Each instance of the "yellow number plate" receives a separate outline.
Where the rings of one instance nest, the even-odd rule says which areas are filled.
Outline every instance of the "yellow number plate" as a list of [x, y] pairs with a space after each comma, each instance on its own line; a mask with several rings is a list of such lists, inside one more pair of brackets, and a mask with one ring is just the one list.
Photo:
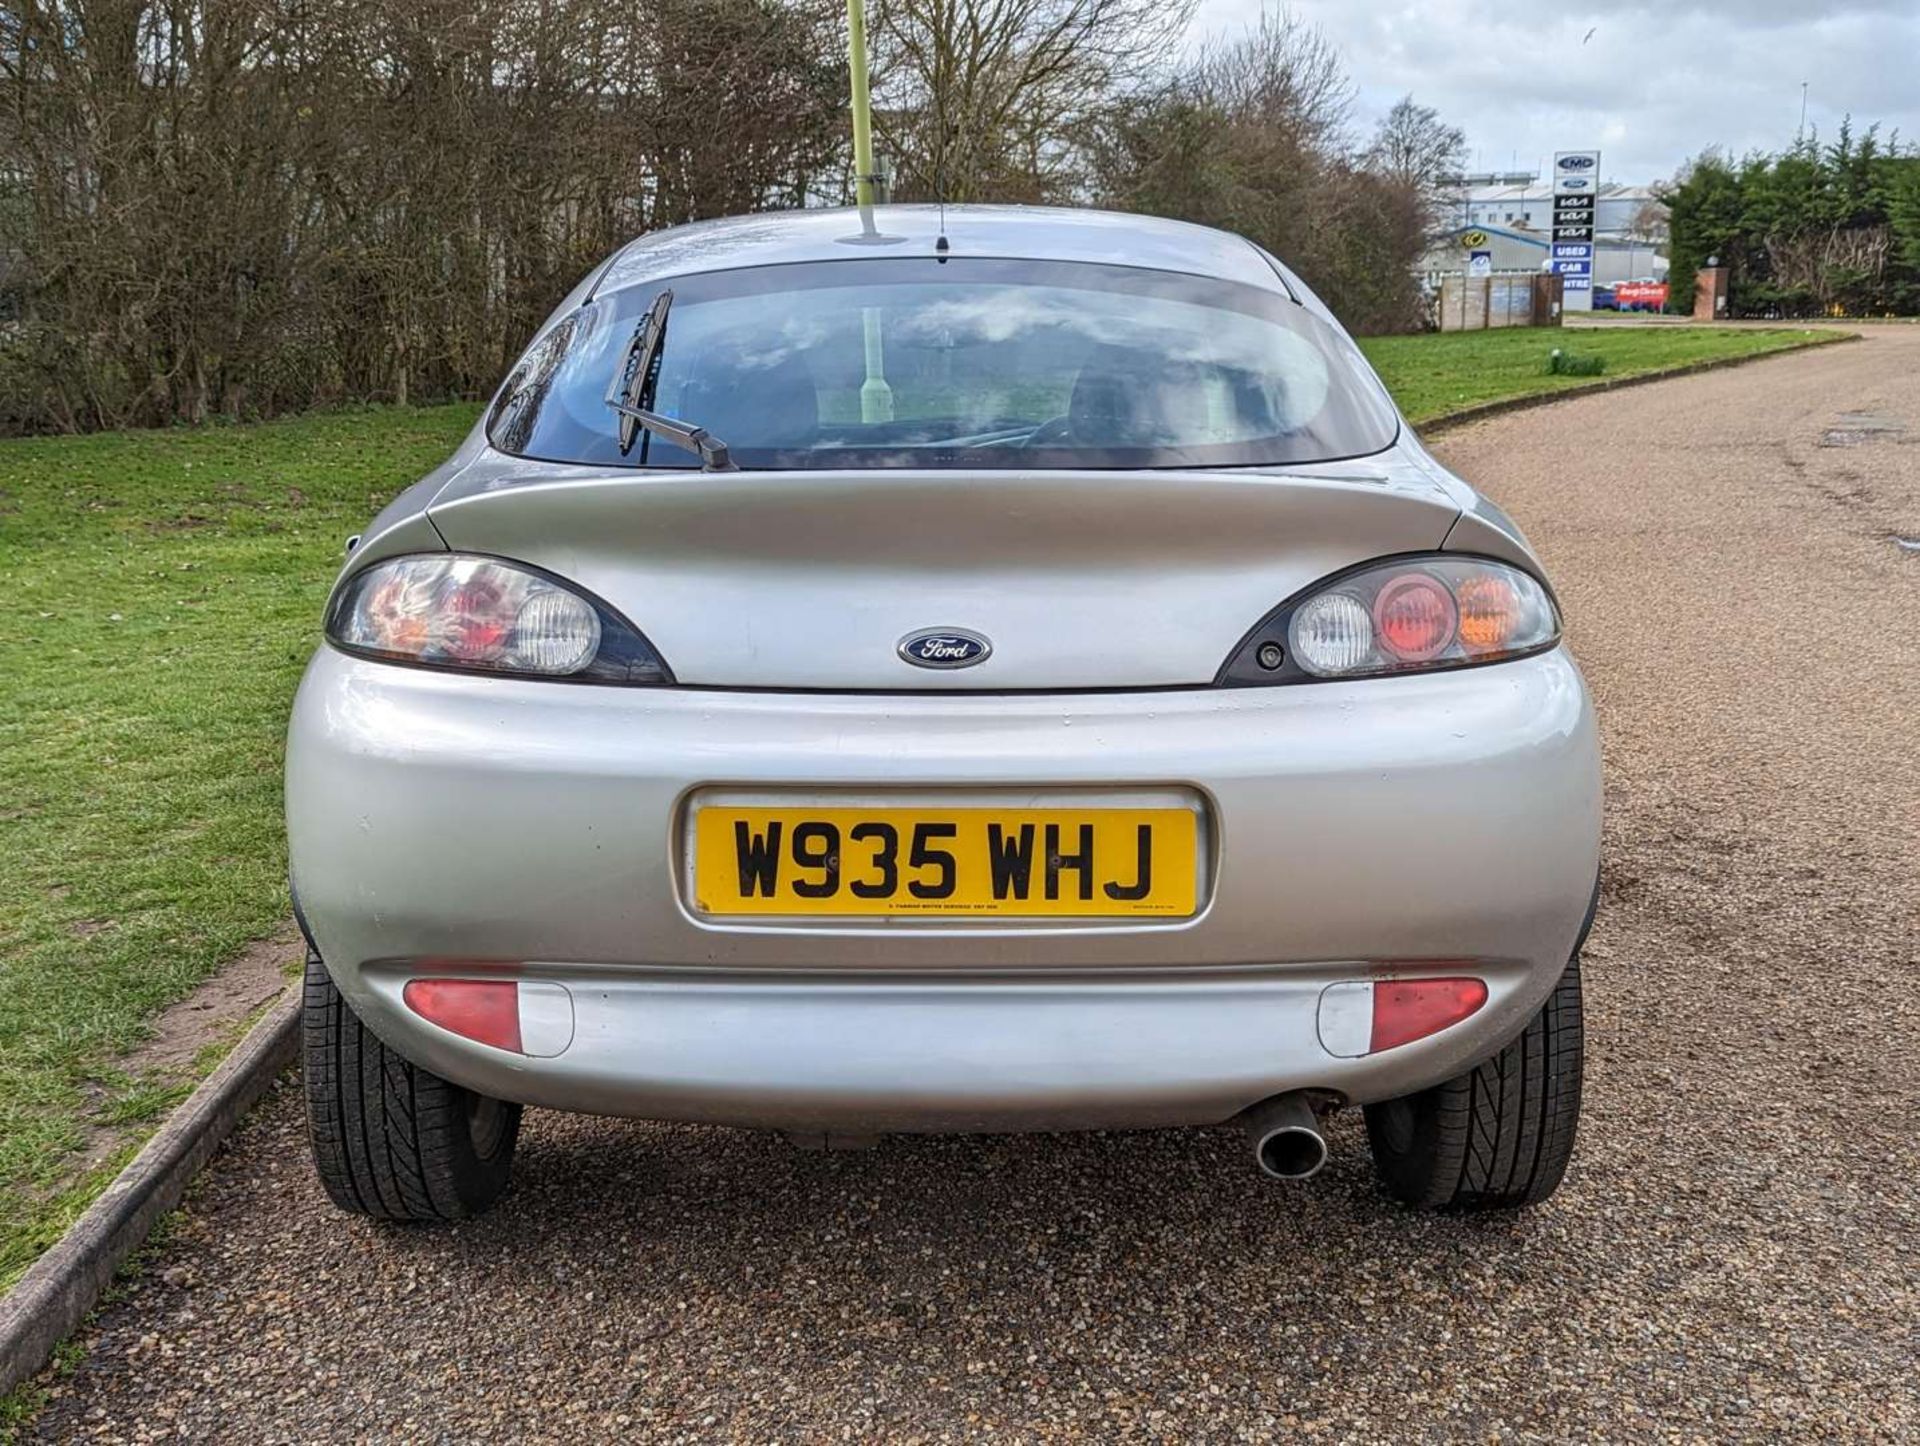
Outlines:
[[1198, 858], [1195, 814], [1182, 808], [1037, 809], [880, 807], [825, 808], [705, 806], [695, 816], [694, 893], [696, 909], [712, 915], [841, 915], [1183, 917], [1196, 911]]

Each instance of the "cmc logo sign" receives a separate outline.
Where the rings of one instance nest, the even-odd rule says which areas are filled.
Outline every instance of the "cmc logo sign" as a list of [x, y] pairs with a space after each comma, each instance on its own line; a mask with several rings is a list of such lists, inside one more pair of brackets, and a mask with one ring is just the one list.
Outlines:
[[1584, 172], [1593, 169], [1596, 163], [1595, 157], [1590, 154], [1568, 154], [1558, 158], [1556, 165], [1563, 172]]

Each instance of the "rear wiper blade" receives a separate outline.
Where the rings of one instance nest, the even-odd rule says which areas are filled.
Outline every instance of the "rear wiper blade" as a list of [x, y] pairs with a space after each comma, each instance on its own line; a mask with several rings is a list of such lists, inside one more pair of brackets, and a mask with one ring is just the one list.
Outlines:
[[701, 426], [689, 424], [651, 410], [673, 292], [663, 289], [638, 324], [604, 401], [619, 415], [618, 436], [620, 455], [628, 455], [640, 431], [654, 434], [700, 456], [704, 471], [736, 471], [728, 446]]

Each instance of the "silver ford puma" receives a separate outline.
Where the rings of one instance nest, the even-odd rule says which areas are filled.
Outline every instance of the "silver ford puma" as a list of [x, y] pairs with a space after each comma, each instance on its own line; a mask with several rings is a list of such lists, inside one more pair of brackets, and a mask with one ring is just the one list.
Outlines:
[[778, 1129], [817, 1145], [892, 1133], [1244, 1124], [1259, 1167], [1293, 1179], [1319, 1169], [1328, 1112], [1360, 1105], [1383, 1188], [1420, 1207], [1511, 1208], [1551, 1194], [1572, 1150], [1581, 1082], [1580, 948], [1596, 891], [1600, 796], [1595, 719], [1540, 566], [1511, 522], [1424, 451], [1334, 317], [1284, 265], [1241, 238], [1184, 224], [1082, 211], [899, 208], [750, 217], [651, 234], [619, 251], [558, 307], [457, 454], [382, 512], [350, 552], [290, 722], [286, 798], [294, 896], [310, 945], [304, 1051], [313, 1147], [324, 1184], [341, 1207], [399, 1221], [472, 1215], [504, 1190], [523, 1106]]

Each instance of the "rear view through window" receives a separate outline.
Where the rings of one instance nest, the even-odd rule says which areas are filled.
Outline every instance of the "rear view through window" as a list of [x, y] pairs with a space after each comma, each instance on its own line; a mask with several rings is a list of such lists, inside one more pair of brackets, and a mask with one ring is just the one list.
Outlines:
[[687, 275], [598, 297], [544, 332], [511, 374], [488, 422], [494, 446], [528, 458], [618, 466], [697, 467], [698, 457], [643, 429], [623, 446], [618, 414], [607, 401], [649, 308], [666, 319], [644, 405], [726, 442], [738, 466], [766, 468], [969, 466], [1133, 468], [1303, 463], [1369, 454], [1391, 445], [1398, 426], [1391, 406], [1351, 342], [1282, 293], [1199, 276], [1077, 263], [883, 257]]

